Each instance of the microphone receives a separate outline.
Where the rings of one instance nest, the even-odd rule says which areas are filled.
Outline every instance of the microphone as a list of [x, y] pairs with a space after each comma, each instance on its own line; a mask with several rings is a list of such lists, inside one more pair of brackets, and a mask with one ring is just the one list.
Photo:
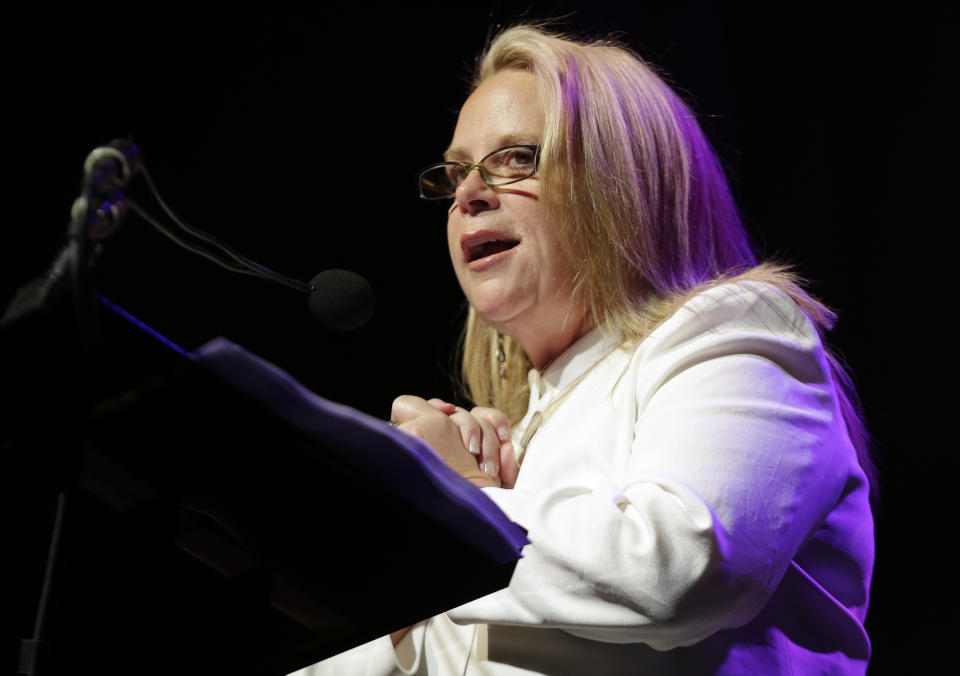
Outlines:
[[357, 329], [364, 325], [373, 315], [375, 306], [374, 291], [368, 281], [356, 273], [340, 269], [330, 269], [319, 273], [310, 280], [308, 287], [308, 306], [313, 316], [327, 327], [343, 331], [349, 331]]

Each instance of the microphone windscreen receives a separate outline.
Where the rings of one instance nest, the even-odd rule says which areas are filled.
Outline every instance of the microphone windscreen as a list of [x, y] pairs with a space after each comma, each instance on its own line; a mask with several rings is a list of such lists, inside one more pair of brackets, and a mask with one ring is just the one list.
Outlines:
[[373, 289], [365, 279], [354, 272], [338, 269], [329, 269], [317, 274], [309, 281], [308, 305], [313, 316], [326, 326], [339, 330], [346, 331], [358, 329], [368, 321], [374, 312], [375, 300]]

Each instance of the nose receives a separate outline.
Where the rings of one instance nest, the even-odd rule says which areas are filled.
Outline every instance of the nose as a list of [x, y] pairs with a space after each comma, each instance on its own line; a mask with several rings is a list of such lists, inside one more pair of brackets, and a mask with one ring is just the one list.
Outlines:
[[483, 181], [478, 168], [469, 172], [467, 176], [457, 188], [455, 196], [455, 201], [458, 208], [472, 216], [484, 211], [497, 209], [499, 205], [499, 196], [497, 192]]

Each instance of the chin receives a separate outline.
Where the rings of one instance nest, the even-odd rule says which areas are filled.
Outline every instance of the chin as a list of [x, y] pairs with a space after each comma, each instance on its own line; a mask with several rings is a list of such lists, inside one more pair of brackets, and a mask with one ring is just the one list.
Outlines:
[[511, 312], [508, 308], [498, 307], [492, 307], [471, 303], [471, 305], [478, 315], [488, 323], [501, 330], [515, 318], [517, 313]]
[[495, 279], [486, 279], [476, 284], [465, 284], [461, 280], [461, 286], [470, 304], [480, 316], [489, 322], [506, 320], [515, 315], [521, 308], [523, 304], [522, 294], [518, 294], [515, 281], [511, 284], [511, 280], [493, 278]]

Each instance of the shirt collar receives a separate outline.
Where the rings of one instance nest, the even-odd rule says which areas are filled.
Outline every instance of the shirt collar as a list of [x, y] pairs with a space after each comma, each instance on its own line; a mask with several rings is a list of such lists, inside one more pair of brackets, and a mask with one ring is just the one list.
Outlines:
[[593, 329], [576, 341], [546, 367], [543, 373], [532, 368], [528, 374], [528, 381], [530, 386], [531, 402], [535, 402], [568, 386], [616, 348], [620, 342], [612, 337], [620, 333], [614, 328], [599, 326]]

